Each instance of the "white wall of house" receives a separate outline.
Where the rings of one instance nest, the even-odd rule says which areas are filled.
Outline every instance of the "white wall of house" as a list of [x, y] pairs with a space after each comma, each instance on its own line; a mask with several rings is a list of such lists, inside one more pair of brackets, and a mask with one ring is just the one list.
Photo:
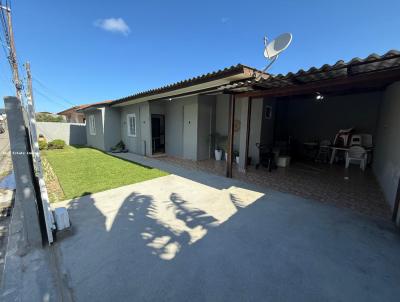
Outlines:
[[215, 96], [199, 96], [198, 103], [198, 116], [197, 139], [197, 160], [202, 160], [209, 159], [215, 153], [211, 151], [211, 135], [215, 128], [215, 124], [213, 110], [215, 110]]
[[[169, 101], [153, 101], [121, 107], [120, 119], [121, 137], [130, 152], [140, 154], [144, 154], [146, 149], [146, 155], [151, 155], [152, 148], [151, 125], [151, 114], [163, 114], [165, 117], [165, 153], [171, 156], [180, 157], [193, 160], [197, 160], [197, 142], [198, 100], [198, 96], [192, 96]], [[136, 136], [129, 136], [127, 127], [128, 123], [127, 118], [129, 114], [135, 114], [136, 118]], [[186, 117], [186, 123], [184, 122]]]
[[[151, 123], [150, 116], [149, 103], [145, 102], [147, 103], [135, 104], [122, 107], [120, 117], [120, 121], [121, 137], [127, 148], [130, 152], [144, 155], [146, 151], [147, 155], [151, 154]], [[136, 123], [136, 132], [133, 136], [128, 133], [128, 115], [132, 115], [132, 113], [135, 117]]]
[[139, 119], [140, 123], [138, 125], [140, 132], [141, 137], [143, 146], [142, 147], [142, 153], [140, 154], [144, 154], [149, 157], [152, 153], [152, 149], [151, 128], [151, 117], [150, 106], [149, 102], [144, 102], [139, 105], [140, 116]]
[[[183, 159], [197, 160], [197, 153], [198, 135], [197, 137], [198, 131], [198, 103], [197, 99], [193, 102], [185, 103], [183, 107]], [[198, 143], [204, 143], [203, 141]]]
[[[344, 129], [354, 127], [358, 133], [369, 133], [374, 135], [375, 133], [382, 94], [381, 92], [369, 92], [365, 93], [332, 96], [327, 95], [323, 101], [316, 101], [314, 97], [304, 98], [295, 98], [282, 100], [278, 100], [277, 110], [279, 111], [276, 126], [279, 128], [277, 132], [279, 140], [285, 140], [289, 135], [293, 138], [300, 142], [304, 142], [314, 140], [322, 140], [326, 139], [333, 140], [335, 135], [339, 129]], [[283, 111], [285, 106], [287, 106], [286, 118], [282, 118]]]
[[155, 101], [157, 102], [151, 102], [150, 105], [150, 113], [152, 114], [156, 114], [165, 115], [165, 106], [169, 104], [164, 101], [163, 102], [157, 101]]
[[104, 131], [104, 150], [109, 152], [111, 148], [121, 141], [121, 128], [120, 124], [121, 116], [121, 112], [119, 108], [115, 108], [105, 107], [104, 116], [104, 126], [105, 124]]
[[396, 82], [388, 87], [384, 93], [380, 112], [375, 145], [373, 169], [382, 188], [387, 201], [393, 208], [400, 176], [400, 82]]
[[[86, 126], [87, 141], [87, 145], [101, 150], [105, 150], [104, 139], [104, 124], [103, 124], [105, 108], [104, 107], [102, 108], [93, 108], [93, 109], [86, 112], [85, 113], [87, 121]], [[94, 116], [95, 122], [95, 130], [96, 128], [95, 134], [90, 134], [89, 116]]]
[[[228, 136], [229, 100], [229, 95], [207, 96], [200, 96], [196, 95], [177, 99], [170, 101], [165, 100], [161, 101], [150, 101], [145, 103], [130, 105], [122, 107], [120, 113], [115, 115], [115, 119], [120, 118], [121, 137], [130, 152], [140, 154], [144, 154], [145, 145], [147, 150], [146, 154], [151, 156], [151, 148], [152, 144], [151, 135], [151, 114], [163, 114], [165, 117], [165, 153], [170, 156], [179, 157], [192, 160], [204, 160], [214, 156], [211, 144], [210, 134], [216, 132], [224, 136]], [[262, 108], [262, 99], [253, 99], [250, 139], [249, 155], [253, 158], [254, 162], [258, 162], [258, 150], [254, 144], [260, 141]], [[242, 107], [241, 100], [236, 101], [235, 120], [241, 125], [234, 134], [234, 150], [240, 151], [240, 131], [247, 121], [241, 121]], [[127, 127], [128, 123], [127, 118], [128, 114], [135, 114], [137, 132], [135, 137], [129, 136]], [[110, 142], [107, 146], [111, 146]]]
[[171, 156], [180, 157], [193, 160], [197, 160], [197, 132], [198, 110], [198, 96], [190, 96], [165, 102], [165, 145], [166, 153]]
[[176, 100], [168, 103], [165, 108], [165, 150], [168, 155], [176, 157], [183, 157], [183, 100]]

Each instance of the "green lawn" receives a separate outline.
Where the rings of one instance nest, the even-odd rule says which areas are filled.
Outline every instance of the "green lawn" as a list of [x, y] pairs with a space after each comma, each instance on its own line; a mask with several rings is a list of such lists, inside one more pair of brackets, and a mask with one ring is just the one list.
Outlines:
[[64, 199], [69, 199], [88, 194], [102, 191], [126, 185], [140, 182], [167, 175], [168, 173], [160, 170], [144, 166], [117, 158], [92, 148], [67, 146], [64, 150], [49, 150], [41, 151], [42, 156], [46, 157], [56, 175], [64, 193]]

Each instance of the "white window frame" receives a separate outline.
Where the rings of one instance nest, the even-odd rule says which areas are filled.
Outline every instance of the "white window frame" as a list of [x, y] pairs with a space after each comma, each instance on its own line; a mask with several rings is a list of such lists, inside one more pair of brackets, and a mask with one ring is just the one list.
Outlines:
[[[127, 135], [130, 137], [136, 137], [137, 130], [136, 115], [137, 114], [133, 113], [131, 114], [127, 114]], [[130, 120], [132, 117], [134, 120], [134, 128], [135, 132], [133, 133], [131, 133]]]
[[95, 116], [93, 115], [89, 115], [88, 119], [89, 121], [89, 131], [90, 135], [96, 135], [96, 129]]

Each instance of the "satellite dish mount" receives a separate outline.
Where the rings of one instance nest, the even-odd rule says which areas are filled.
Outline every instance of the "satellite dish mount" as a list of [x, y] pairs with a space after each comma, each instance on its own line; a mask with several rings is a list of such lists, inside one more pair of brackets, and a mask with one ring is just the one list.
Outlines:
[[279, 56], [279, 54], [283, 52], [290, 44], [292, 40], [292, 34], [290, 33], [284, 33], [279, 36], [275, 39], [268, 43], [268, 39], [265, 35], [264, 40], [264, 47], [265, 45], [264, 53], [264, 57], [271, 62], [264, 68], [262, 72], [265, 73], [272, 65], [277, 59]]

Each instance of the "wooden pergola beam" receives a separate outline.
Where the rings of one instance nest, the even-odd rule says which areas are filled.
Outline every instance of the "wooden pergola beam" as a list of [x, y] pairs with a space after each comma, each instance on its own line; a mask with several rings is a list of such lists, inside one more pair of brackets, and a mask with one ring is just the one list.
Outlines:
[[247, 166], [249, 150], [250, 131], [251, 123], [251, 119], [252, 101], [252, 97], [249, 97], [248, 100], [247, 117], [246, 140], [246, 144], [244, 160], [245, 160], [244, 165], [245, 171], [247, 171]]
[[326, 92], [331, 92], [348, 89], [355, 88], [358, 86], [374, 87], [378, 87], [384, 84], [388, 84], [392, 82], [400, 80], [400, 69], [387, 70], [376, 72], [372, 72], [341, 78], [322, 80], [309, 83], [277, 88], [249, 92], [239, 93], [238, 97], [280, 97], [298, 95], [302, 95], [317, 92], [315, 91]]

